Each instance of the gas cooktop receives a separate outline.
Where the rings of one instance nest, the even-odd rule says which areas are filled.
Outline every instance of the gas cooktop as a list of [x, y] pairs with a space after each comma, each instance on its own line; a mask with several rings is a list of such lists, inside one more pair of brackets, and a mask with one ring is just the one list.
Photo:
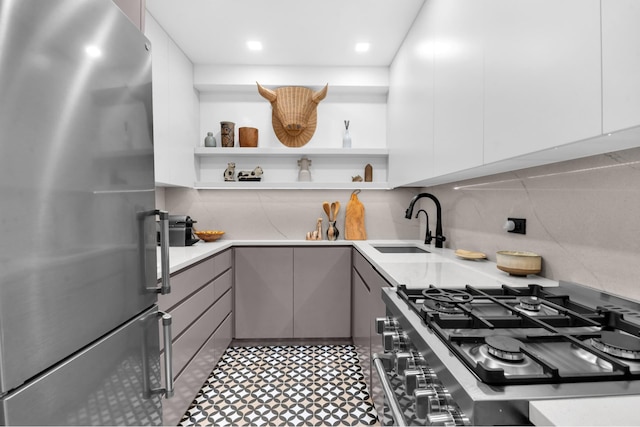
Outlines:
[[482, 382], [493, 385], [502, 385], [630, 380], [640, 379], [640, 322], [625, 319], [626, 315], [635, 314], [631, 310], [618, 307], [590, 306], [573, 301], [569, 295], [554, 293], [538, 285], [519, 288], [504, 285], [498, 289], [480, 289], [470, 286], [460, 289], [446, 289], [431, 287], [424, 289], [409, 289], [401, 284], [396, 292], [423, 321]]

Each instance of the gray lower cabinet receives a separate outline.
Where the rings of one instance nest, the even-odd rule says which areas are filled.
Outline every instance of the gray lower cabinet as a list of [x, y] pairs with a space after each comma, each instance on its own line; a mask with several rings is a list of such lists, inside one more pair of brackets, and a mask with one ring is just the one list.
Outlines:
[[371, 315], [370, 303], [371, 297], [371, 292], [354, 267], [352, 281], [352, 338], [365, 379], [368, 386], [370, 385], [371, 369], [371, 363], [370, 359], [371, 353], [371, 329], [369, 323]]
[[294, 312], [294, 338], [330, 338], [351, 337], [350, 316], [351, 298], [350, 289], [351, 247], [295, 247], [294, 252], [294, 268], [293, 272], [294, 282], [293, 302]]
[[243, 247], [235, 249], [235, 306], [234, 310], [235, 320], [235, 337], [240, 339], [253, 338], [289, 338], [293, 336], [293, 256], [292, 248], [282, 247]]
[[243, 247], [235, 249], [236, 266], [235, 271], [235, 337], [241, 339], [350, 337], [350, 332], [351, 247], [332, 246], [306, 247]]
[[175, 393], [172, 398], [163, 400], [163, 425], [177, 425], [231, 340], [232, 336], [232, 307], [233, 303], [232, 290], [233, 279], [232, 258], [232, 250], [227, 250], [173, 275], [171, 281], [172, 293], [158, 297], [160, 309], [172, 314], [173, 369]]
[[384, 351], [382, 344], [382, 337], [377, 334], [375, 327], [375, 318], [386, 316], [386, 308], [381, 296], [383, 287], [391, 286], [386, 280], [358, 251], [353, 249], [353, 302], [352, 332], [354, 341], [360, 362], [368, 382], [369, 390], [371, 390], [374, 403], [380, 415], [382, 410], [384, 397], [379, 392], [382, 388], [371, 362], [371, 356], [375, 353], [380, 353]]

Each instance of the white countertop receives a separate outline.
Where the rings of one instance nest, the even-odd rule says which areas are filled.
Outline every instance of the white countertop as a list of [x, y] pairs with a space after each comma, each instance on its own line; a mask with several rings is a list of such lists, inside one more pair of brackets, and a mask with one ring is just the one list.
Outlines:
[[558, 399], [533, 401], [529, 403], [530, 421], [537, 426], [640, 426], [640, 416], [637, 411], [640, 404], [640, 396], [619, 396], [617, 397], [600, 397], [573, 399]]
[[[292, 240], [261, 240], [257, 241], [241, 240], [223, 240], [209, 243], [199, 242], [189, 247], [170, 247], [170, 272], [174, 273], [192, 264], [233, 246], [325, 246], [329, 245], [342, 246], [347, 245], [355, 247], [393, 286], [404, 284], [411, 288], [427, 287], [431, 284], [442, 287], [463, 287], [468, 284], [479, 287], [490, 288], [497, 288], [504, 284], [512, 286], [524, 286], [534, 283], [544, 286], [558, 286], [558, 282], [537, 276], [515, 277], [497, 269], [496, 263], [486, 260], [468, 260], [457, 257], [454, 249], [439, 249], [414, 240], [320, 241]], [[543, 400], [530, 402], [530, 419], [536, 425], [575, 426], [579, 425], [626, 426], [640, 426], [640, 417], [636, 415], [636, 409], [640, 404], [640, 396], [609, 397]], [[376, 245], [397, 246], [411, 245], [425, 249], [430, 253], [408, 254], [382, 253], [375, 249]]]
[[[411, 288], [426, 287], [431, 284], [444, 287], [463, 287], [468, 284], [480, 287], [499, 287], [503, 284], [514, 286], [525, 286], [530, 283], [536, 283], [545, 286], [558, 286], [558, 282], [532, 275], [525, 277], [515, 277], [497, 269], [495, 263], [487, 260], [473, 260], [461, 259], [454, 254], [454, 249], [440, 249], [412, 240], [380, 240], [350, 241], [340, 240], [333, 242], [325, 240], [321, 241], [293, 240], [222, 240], [210, 243], [199, 242], [189, 247], [170, 247], [170, 272], [174, 273], [192, 264], [233, 246], [325, 246], [329, 245], [342, 246], [346, 245], [355, 247], [393, 286], [404, 284]], [[411, 245], [426, 249], [429, 253], [410, 254], [380, 253], [374, 246], [395, 246]]]

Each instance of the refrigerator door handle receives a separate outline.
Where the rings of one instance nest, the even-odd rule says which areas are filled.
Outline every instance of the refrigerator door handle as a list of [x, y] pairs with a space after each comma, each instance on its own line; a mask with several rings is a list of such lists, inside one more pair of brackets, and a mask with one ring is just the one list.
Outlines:
[[163, 295], [171, 292], [170, 281], [169, 245], [169, 215], [168, 211], [160, 210], [156, 210], [155, 214], [159, 216], [160, 220], [160, 240], [161, 274], [161, 287], [156, 291]]
[[170, 279], [169, 244], [169, 215], [168, 211], [160, 210], [152, 210], [138, 213], [139, 233], [139, 253], [141, 265], [141, 282], [147, 284], [148, 282], [145, 270], [147, 262], [147, 252], [145, 240], [145, 233], [144, 229], [146, 220], [150, 217], [159, 216], [160, 232], [160, 256], [161, 278], [161, 283], [160, 287], [145, 287], [146, 291], [150, 293], [168, 294], [171, 292]]
[[172, 364], [173, 360], [172, 347], [172, 332], [171, 328], [172, 320], [172, 315], [162, 311], [156, 311], [155, 318], [162, 318], [164, 357], [166, 387], [162, 388], [151, 388], [150, 381], [149, 355], [145, 343], [142, 347], [143, 351], [142, 357], [143, 363], [142, 367], [143, 371], [143, 379], [144, 397], [149, 398], [153, 395], [163, 395], [167, 399], [173, 397], [174, 393], [174, 382]]
[[174, 393], [174, 382], [172, 364], [173, 359], [172, 348], [172, 332], [171, 328], [172, 320], [172, 316], [166, 312], [158, 311], [158, 315], [162, 318], [164, 348], [164, 353], [165, 375], [166, 387], [158, 390], [153, 390], [153, 393], [163, 393], [166, 399], [173, 397]]

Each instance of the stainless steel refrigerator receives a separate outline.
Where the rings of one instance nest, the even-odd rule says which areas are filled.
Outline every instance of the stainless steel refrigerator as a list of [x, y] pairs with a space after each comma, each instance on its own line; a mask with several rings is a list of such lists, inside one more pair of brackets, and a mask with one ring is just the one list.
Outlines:
[[[170, 384], [161, 384], [160, 343], [162, 336], [170, 342], [170, 317], [157, 310], [157, 293], [167, 292], [168, 282], [158, 290], [156, 259], [156, 224], [152, 122], [150, 43], [110, 0], [0, 0], [0, 425], [162, 425], [162, 398], [172, 394], [171, 373], [165, 374]], [[170, 358], [170, 343], [164, 357]]]

